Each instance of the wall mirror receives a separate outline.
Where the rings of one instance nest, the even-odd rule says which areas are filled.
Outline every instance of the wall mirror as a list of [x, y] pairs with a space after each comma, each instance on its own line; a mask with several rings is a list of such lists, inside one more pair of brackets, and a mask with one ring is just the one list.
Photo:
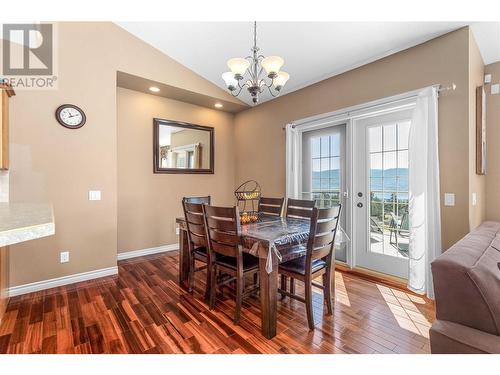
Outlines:
[[153, 131], [154, 173], [187, 173], [210, 174], [214, 174], [214, 128], [210, 127], [181, 122], [154, 118], [153, 124]]

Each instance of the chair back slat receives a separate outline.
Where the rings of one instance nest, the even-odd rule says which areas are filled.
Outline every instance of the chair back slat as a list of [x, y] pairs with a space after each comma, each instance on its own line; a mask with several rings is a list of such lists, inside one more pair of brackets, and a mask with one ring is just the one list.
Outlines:
[[312, 215], [312, 210], [310, 209], [304, 208], [288, 207], [287, 210], [287, 217], [292, 217], [305, 218], [310, 219]]
[[288, 198], [287, 205], [286, 217], [293, 217], [311, 219], [315, 202], [311, 200], [302, 200], [292, 199]]
[[239, 239], [235, 234], [234, 232], [224, 232], [216, 230], [209, 229], [210, 233], [209, 235], [210, 235], [211, 240], [215, 241], [221, 244], [232, 246], [238, 245], [239, 243]]
[[188, 241], [191, 252], [192, 251], [197, 248], [203, 247], [207, 247], [207, 241], [205, 224], [203, 210], [203, 204], [197, 203], [190, 203], [183, 199], [182, 203], [183, 207], [186, 225], [187, 229]]
[[[204, 220], [202, 211], [201, 213], [200, 213], [193, 211], [188, 208], [186, 212], [185, 217], [186, 221], [190, 223], [191, 224], [200, 225], [204, 225]], [[198, 204], [198, 205], [201, 210], [202, 206]], [[191, 206], [194, 204], [190, 204]]]
[[340, 214], [341, 209], [341, 205], [339, 205], [326, 209], [322, 209], [318, 210], [318, 220], [332, 220], [337, 218]]
[[237, 251], [234, 246], [230, 246], [225, 244], [219, 243], [216, 241], [211, 241], [211, 251], [218, 254], [225, 256], [233, 257], [237, 257], [238, 256]]
[[197, 235], [193, 233], [191, 233], [191, 235], [190, 239], [195, 249], [197, 248], [206, 247], [207, 243], [206, 234], [201, 235]]
[[205, 219], [207, 220], [208, 228], [217, 228], [217, 230], [228, 232], [234, 231], [234, 223], [230, 220], [224, 220], [220, 218], [208, 217]]
[[303, 207], [310, 208], [312, 209], [315, 205], [315, 204], [314, 200], [302, 200], [289, 198], [287, 204], [287, 206], [292, 207]]
[[325, 259], [327, 262], [332, 263], [334, 259], [334, 254], [333, 254], [337, 230], [341, 212], [341, 204], [335, 207], [324, 209], [313, 208], [311, 218], [310, 232], [306, 255], [306, 261], [307, 269], [311, 268], [312, 259]]
[[226, 256], [237, 257], [241, 257], [242, 255], [240, 246], [241, 242], [239, 212], [237, 207], [217, 207], [205, 205], [203, 207], [207, 230], [209, 251]]
[[192, 236], [193, 235], [203, 237], [207, 238], [206, 237], [206, 232], [204, 222], [203, 224], [199, 224], [189, 223], [189, 230]]
[[320, 222], [318, 222], [316, 228], [316, 233], [318, 234], [330, 232], [335, 229], [335, 227], [337, 224], [334, 218], [331, 220]]
[[313, 249], [318, 249], [323, 247], [332, 243], [334, 235], [334, 231], [332, 231], [321, 234], [316, 234], [314, 237], [313, 245]]
[[183, 200], [184, 201], [188, 203], [203, 204], [211, 205], [211, 196], [201, 196], [199, 197], [184, 197]]
[[327, 246], [317, 249], [314, 250], [311, 255], [312, 260], [317, 259], [323, 259], [329, 256], [331, 251], [330, 246]]
[[275, 198], [261, 197], [259, 201], [258, 210], [261, 213], [274, 216], [281, 216], [283, 207], [284, 199], [285, 198]]

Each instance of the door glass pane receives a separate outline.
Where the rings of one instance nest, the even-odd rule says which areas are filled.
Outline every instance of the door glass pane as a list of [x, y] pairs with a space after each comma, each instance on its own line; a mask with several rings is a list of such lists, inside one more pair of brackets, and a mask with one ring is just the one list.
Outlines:
[[[304, 133], [305, 142], [309, 142], [304, 148], [310, 148], [310, 152], [306, 152], [302, 155], [309, 160], [303, 160], [303, 188], [311, 191], [302, 191], [302, 199], [313, 199], [317, 208], [328, 208], [339, 205], [342, 201], [343, 179], [343, 171], [345, 160], [345, 130], [344, 126], [336, 126], [331, 133], [323, 129], [319, 130], [309, 135]], [[336, 248], [336, 259], [343, 261], [347, 261], [347, 242], [344, 242]], [[340, 225], [345, 228], [345, 208], [340, 221]], [[382, 141], [382, 136], [380, 133], [380, 144]], [[310, 165], [311, 169], [306, 168]]]
[[397, 166], [397, 158], [396, 160], [397, 152], [395, 151], [393, 152], [383, 152], [383, 162], [384, 176], [382, 177], [395, 177], [395, 170]]
[[368, 161], [369, 165], [370, 181], [369, 185], [370, 189], [369, 220], [370, 240], [369, 251], [375, 253], [391, 256], [407, 258], [408, 254], [408, 166], [408, 142], [410, 121], [369, 127], [367, 132], [369, 148], [369, 154]]
[[319, 158], [320, 156], [320, 138], [312, 138], [311, 141], [311, 152], [312, 158]]
[[340, 156], [340, 134], [336, 134], [331, 136], [330, 137], [330, 156]]
[[398, 149], [408, 149], [408, 145], [410, 126], [410, 121], [408, 121], [404, 122], [398, 123]]
[[382, 150], [382, 128], [380, 127], [372, 127], [370, 128], [369, 129], [369, 149], [371, 153], [376, 152], [381, 152]]
[[377, 152], [375, 153], [371, 153], [370, 157], [371, 161], [370, 166], [370, 177], [375, 178], [382, 178], [383, 174], [383, 158], [382, 160], [383, 155], [382, 152]]
[[383, 138], [383, 150], [385, 151], [389, 151], [396, 150], [397, 146], [396, 124], [390, 124], [392, 125], [388, 125], [382, 126]]

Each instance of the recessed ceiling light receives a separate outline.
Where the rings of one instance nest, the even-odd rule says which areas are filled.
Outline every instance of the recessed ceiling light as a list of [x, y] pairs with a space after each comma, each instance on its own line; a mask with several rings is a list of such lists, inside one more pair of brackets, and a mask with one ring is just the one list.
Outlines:
[[223, 104], [219, 103], [215, 103], [214, 107], [215, 106], [217, 108], [222, 108], [223, 106]]
[[157, 87], [153, 87], [155, 86], [151, 87], [148, 89], [152, 92], [158, 92], [161, 90]]

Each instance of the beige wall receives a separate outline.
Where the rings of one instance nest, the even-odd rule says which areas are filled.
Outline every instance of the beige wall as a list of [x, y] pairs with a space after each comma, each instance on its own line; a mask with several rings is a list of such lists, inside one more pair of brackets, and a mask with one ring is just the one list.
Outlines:
[[[10, 252], [10, 282], [12, 286], [109, 267], [116, 266], [117, 238], [117, 137], [116, 114], [116, 75], [118, 70], [229, 101], [235, 100], [227, 93], [112, 23], [62, 23], [58, 24], [58, 89], [50, 91], [18, 91], [11, 103], [11, 151], [10, 200], [18, 202], [44, 201], [53, 202], [57, 235], [12, 246]], [[59, 125], [54, 118], [55, 108], [64, 103], [72, 103], [81, 107], [87, 114], [87, 124], [79, 130], [69, 130]], [[90, 189], [102, 190], [102, 201], [88, 201], [87, 194]], [[59, 251], [70, 251], [70, 263], [59, 264]], [[152, 167], [149, 162], [146, 170], [151, 171]]]
[[[476, 174], [476, 88], [482, 86], [484, 78], [484, 63], [472, 32], [469, 30], [469, 123], [469, 221], [470, 229], [476, 228], [486, 219], [486, 176]], [[472, 195], [474, 192], [477, 196], [477, 202], [476, 206], [472, 206]]]
[[469, 99], [468, 58], [469, 30], [465, 28], [415, 47], [326, 80], [237, 114], [235, 118], [236, 151], [236, 183], [249, 179], [256, 179], [261, 185], [265, 195], [283, 196], [285, 192], [285, 134], [281, 126], [291, 121], [314, 115], [328, 112], [435, 84], [448, 85], [456, 82], [456, 91], [443, 93], [439, 100], [439, 124], [441, 183], [442, 192], [454, 192], [456, 196], [456, 207], [442, 207], [442, 236], [445, 249], [469, 231], [469, 122], [468, 103]]
[[[183, 215], [180, 203], [183, 196], [211, 195], [214, 204], [227, 205], [234, 204], [234, 142], [233, 115], [226, 113], [164, 98], [119, 88], [117, 92], [118, 158], [118, 252], [123, 252], [177, 243], [178, 239], [175, 233], [175, 218]], [[155, 117], [215, 127], [215, 175], [175, 174], [152, 174], [153, 157], [152, 150], [152, 124]]]
[[[487, 163], [486, 194], [487, 200], [486, 215], [486, 219], [500, 221], [500, 130], [500, 94], [491, 95], [491, 84], [485, 84], [487, 112]], [[492, 74], [492, 84], [500, 84], [500, 62], [485, 66], [485, 73]]]

